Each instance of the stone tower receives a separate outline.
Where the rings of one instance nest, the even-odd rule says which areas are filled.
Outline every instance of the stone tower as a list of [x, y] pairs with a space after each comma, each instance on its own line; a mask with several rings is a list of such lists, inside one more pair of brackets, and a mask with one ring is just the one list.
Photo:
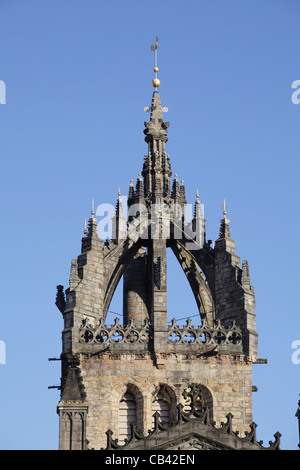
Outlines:
[[[113, 223], [112, 239], [103, 243], [97, 231], [97, 220], [93, 209], [81, 245], [81, 254], [71, 262], [70, 285], [65, 291], [62, 285], [57, 287], [56, 304], [63, 316], [61, 394], [57, 409], [60, 423], [59, 449], [188, 449], [262, 448], [262, 444], [256, 442], [255, 431], [256, 426], [252, 421], [252, 364], [257, 363], [257, 340], [254, 290], [250, 281], [248, 261], [241, 261], [235, 251], [235, 243], [231, 237], [225, 204], [219, 235], [213, 247], [211, 241], [206, 239], [205, 224], [197, 192], [192, 222], [187, 224], [185, 187], [175, 176], [172, 181], [170, 157], [166, 152], [168, 122], [164, 122], [157, 75], [153, 81], [154, 88], [149, 122], [145, 122], [145, 139], [147, 150], [141, 171], [135, 186], [131, 180], [128, 197], [128, 220], [124, 216], [122, 202], [119, 192]], [[178, 326], [175, 320], [167, 324], [167, 250], [172, 250], [185, 274], [195, 298], [199, 313], [197, 326], [188, 319], [185, 326]], [[113, 295], [123, 277], [123, 322], [116, 319], [113, 325], [106, 325], [106, 318]], [[276, 438], [270, 448], [279, 448], [279, 433]]]

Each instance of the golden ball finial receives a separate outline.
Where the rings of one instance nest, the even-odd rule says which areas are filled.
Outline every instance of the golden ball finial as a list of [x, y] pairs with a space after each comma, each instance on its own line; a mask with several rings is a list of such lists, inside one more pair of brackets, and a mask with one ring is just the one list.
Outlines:
[[160, 70], [159, 69], [156, 65], [153, 70], [154, 70], [155, 74], [156, 73]]
[[160, 85], [160, 80], [156, 78], [154, 79], [153, 79], [152, 83], [153, 87], [158, 88]]

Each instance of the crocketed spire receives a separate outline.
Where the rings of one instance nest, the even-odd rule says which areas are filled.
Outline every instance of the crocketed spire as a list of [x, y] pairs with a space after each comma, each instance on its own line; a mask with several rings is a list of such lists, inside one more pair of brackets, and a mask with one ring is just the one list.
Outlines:
[[177, 174], [175, 174], [172, 186], [171, 196], [173, 200], [179, 201], [180, 197], [180, 191], [179, 182], [177, 176]]
[[88, 221], [88, 230], [87, 237], [90, 238], [100, 238], [98, 237], [97, 228], [98, 220], [94, 217], [95, 213], [94, 208], [94, 200], [92, 200], [92, 204], [91, 217]]
[[143, 181], [140, 173], [139, 175], [136, 183], [135, 196], [135, 201], [136, 203], [143, 202], [144, 200], [144, 192]]
[[124, 216], [123, 207], [120, 188], [119, 187], [118, 197], [116, 205], [116, 208], [115, 215], [112, 220], [112, 239], [113, 243], [117, 244], [121, 241], [123, 241], [126, 237], [126, 220]]
[[224, 238], [229, 238], [231, 237], [230, 230], [230, 225], [229, 227], [230, 220], [226, 217], [227, 213], [226, 208], [227, 208], [225, 200], [224, 199], [223, 210], [223, 215], [224, 217], [220, 220], [221, 226], [220, 224], [219, 239]]
[[145, 122], [145, 128], [144, 132], [146, 136], [145, 139], [148, 145], [148, 153], [145, 157], [142, 174], [144, 181], [145, 194], [154, 202], [162, 202], [162, 198], [170, 197], [170, 185], [171, 169], [169, 155], [166, 154], [165, 148], [165, 144], [168, 140], [167, 131], [169, 123], [163, 121], [163, 112], [166, 108], [162, 108], [160, 96], [158, 91], [154, 91], [152, 101], [151, 108], [145, 108], [146, 111], [150, 110], [150, 118], [149, 122]]

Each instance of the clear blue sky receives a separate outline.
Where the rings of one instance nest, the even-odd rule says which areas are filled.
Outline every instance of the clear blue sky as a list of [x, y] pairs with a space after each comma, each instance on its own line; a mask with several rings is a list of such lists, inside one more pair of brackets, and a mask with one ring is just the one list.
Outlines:
[[[232, 236], [238, 256], [249, 261], [252, 283], [255, 287], [259, 357], [268, 359], [268, 365], [253, 365], [253, 384], [259, 388], [253, 395], [253, 419], [258, 424], [257, 435], [267, 446], [276, 431], [282, 432], [282, 448], [296, 450], [298, 442], [296, 411], [300, 386], [299, 380], [300, 366], [292, 363], [292, 342], [300, 338], [299, 304], [299, 194], [300, 106], [291, 103], [292, 81], [299, 80], [300, 4], [295, 0], [210, 0], [165, 1], [153, 3], [142, 0], [22, 0], [2, 1], [0, 5], [0, 79], [6, 83], [6, 105], [0, 105], [1, 205], [1, 291], [0, 339], [6, 343], [6, 365], [0, 364], [0, 400], [1, 406], [0, 449], [56, 449], [58, 444], [58, 418], [56, 411], [60, 392], [48, 389], [48, 385], [59, 384], [60, 363], [48, 363], [48, 357], [59, 357], [61, 350], [62, 316], [54, 305], [57, 283], [67, 287], [71, 260], [79, 255], [84, 219], [89, 217], [92, 197], [96, 204], [115, 203], [119, 186], [126, 196], [130, 179], [135, 180], [141, 169], [146, 146], [143, 133], [146, 107], [151, 104], [153, 56], [149, 47], [159, 35], [159, 73], [162, 104], [170, 109], [165, 118], [170, 121], [168, 149], [173, 171], [185, 182], [188, 200], [193, 204], [197, 188], [204, 206], [208, 238], [217, 240], [223, 198], [228, 202]], [[195, 302], [179, 267], [170, 258], [169, 281], [169, 315], [179, 318], [195, 314]], [[110, 309], [120, 310], [118, 292]]]

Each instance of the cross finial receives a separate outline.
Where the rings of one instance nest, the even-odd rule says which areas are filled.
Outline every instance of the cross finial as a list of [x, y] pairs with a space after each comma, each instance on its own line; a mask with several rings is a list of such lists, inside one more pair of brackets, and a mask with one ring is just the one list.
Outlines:
[[226, 205], [226, 202], [224, 198], [224, 202], [222, 206], [221, 207], [222, 211], [223, 209], [223, 214], [226, 219], [227, 211], [226, 209], [230, 206]]

